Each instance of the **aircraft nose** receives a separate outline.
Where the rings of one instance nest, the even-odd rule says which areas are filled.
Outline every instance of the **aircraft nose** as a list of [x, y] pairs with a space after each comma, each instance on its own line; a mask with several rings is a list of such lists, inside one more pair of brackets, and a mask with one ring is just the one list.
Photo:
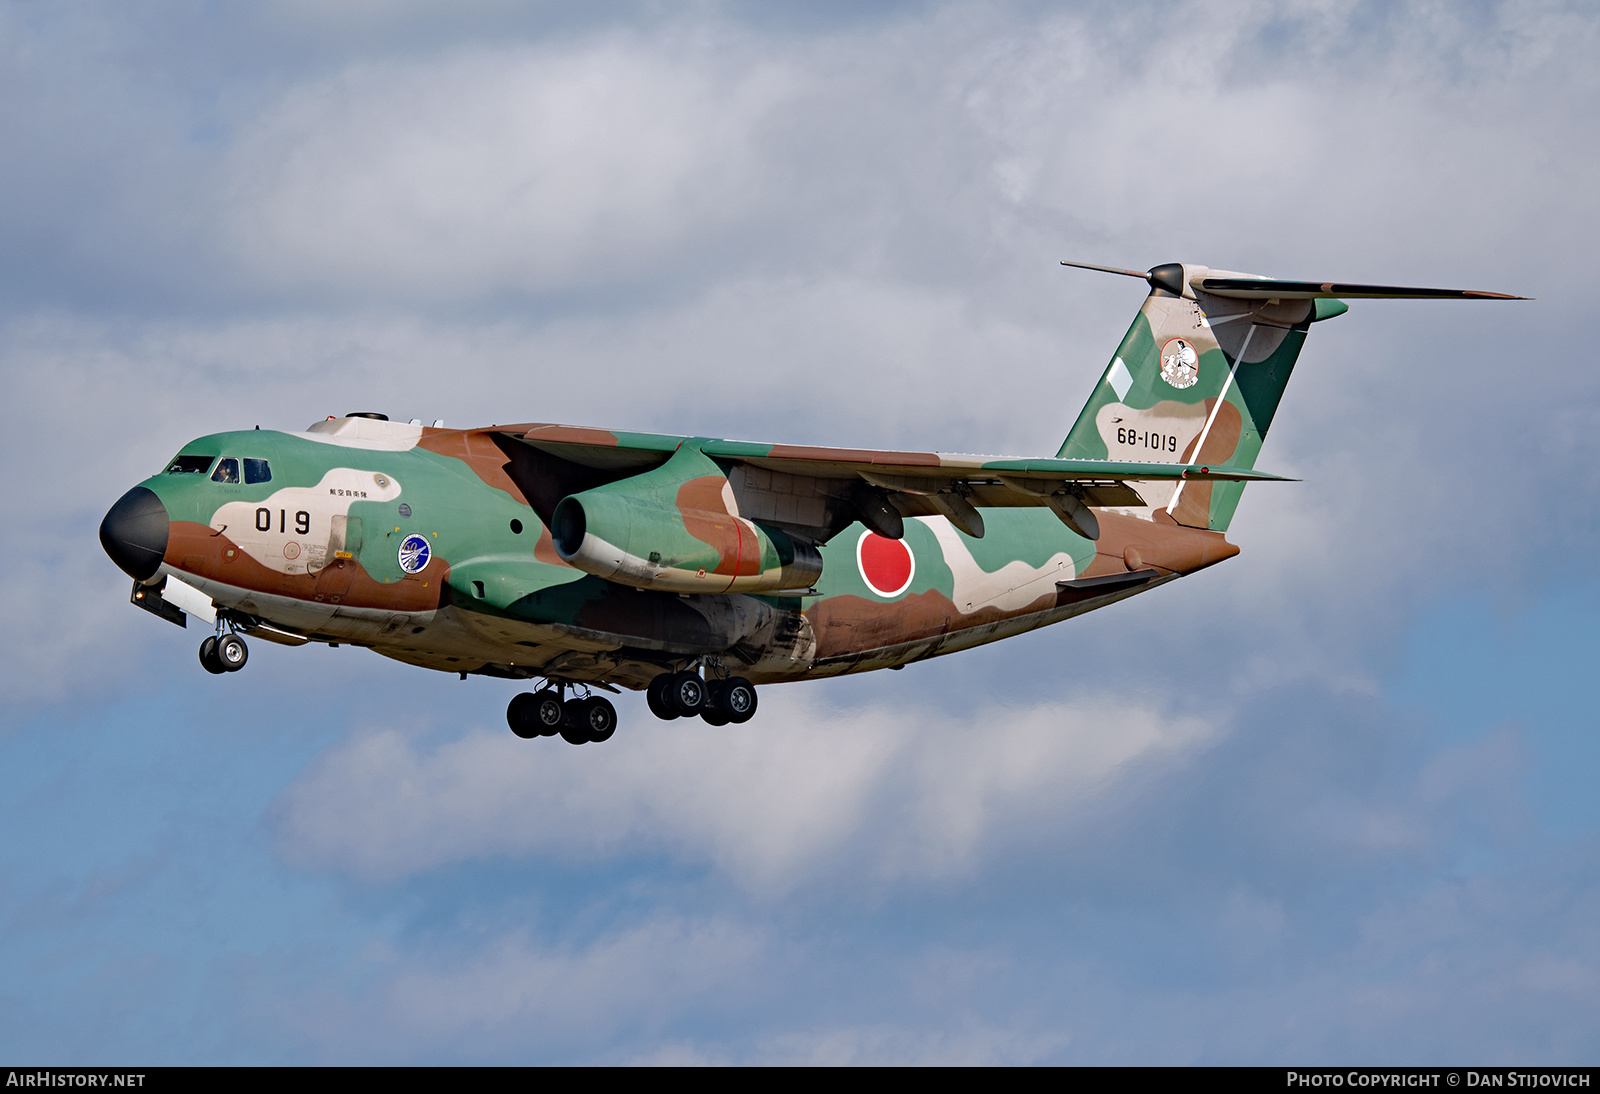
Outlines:
[[155, 574], [164, 556], [169, 536], [169, 514], [159, 497], [146, 487], [135, 487], [127, 492], [107, 513], [100, 527], [100, 538], [103, 548], [116, 565], [136, 580], [146, 580]]

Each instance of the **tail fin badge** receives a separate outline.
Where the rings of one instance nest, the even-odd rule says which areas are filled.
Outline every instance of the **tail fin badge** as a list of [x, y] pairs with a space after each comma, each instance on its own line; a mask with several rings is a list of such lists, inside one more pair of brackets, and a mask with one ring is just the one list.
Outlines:
[[1198, 381], [1198, 353], [1192, 343], [1182, 338], [1174, 338], [1165, 343], [1161, 351], [1161, 362], [1160, 373], [1164, 381], [1173, 387], [1181, 390], [1191, 387]]

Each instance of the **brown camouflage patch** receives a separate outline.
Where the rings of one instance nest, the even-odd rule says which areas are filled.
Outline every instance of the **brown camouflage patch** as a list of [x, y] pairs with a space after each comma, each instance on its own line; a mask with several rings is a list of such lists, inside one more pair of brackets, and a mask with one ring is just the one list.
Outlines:
[[432, 611], [440, 606], [449, 571], [449, 565], [440, 557], [422, 573], [387, 583], [372, 579], [356, 560], [337, 559], [316, 574], [284, 574], [261, 565], [226, 536], [205, 525], [186, 521], [171, 522], [165, 563], [186, 572], [254, 591], [308, 601], [400, 612]]
[[525, 506], [529, 501], [507, 472], [507, 457], [485, 432], [473, 430], [426, 431], [416, 447], [465, 462], [477, 476], [489, 486], [503, 491]]
[[549, 424], [547, 425], [536, 425], [528, 429], [523, 435], [528, 442], [541, 441], [564, 444], [585, 445], [616, 448], [619, 440], [613, 432], [597, 428]]
[[[760, 547], [754, 536], [727, 512], [723, 491], [728, 481], [720, 476], [701, 476], [684, 482], [678, 490], [676, 501], [687, 532], [716, 551], [719, 557], [718, 565], [710, 572], [730, 577], [755, 575], [760, 572]], [[751, 548], [750, 552], [743, 551], [747, 545]]]
[[1043, 595], [1027, 605], [1010, 611], [988, 606], [964, 614], [948, 596], [934, 589], [886, 604], [851, 595], [830, 596], [806, 612], [816, 637], [816, 660], [840, 657], [932, 638], [1051, 609], [1057, 604], [1054, 595]]
[[[1163, 573], [1189, 573], [1237, 555], [1240, 549], [1226, 540], [1222, 533], [1184, 526], [1167, 521], [1148, 521], [1124, 514], [1100, 512], [1101, 534], [1092, 563], [1077, 576], [1094, 577], [1119, 574], [1144, 567], [1152, 567]], [[1130, 548], [1141, 564], [1130, 565]]]
[[534, 557], [538, 561], [571, 569], [577, 569], [559, 557], [555, 548], [551, 532], [541, 524], [538, 537], [534, 549]]
[[[1242, 420], [1239, 410], [1231, 403], [1224, 400], [1198, 454], [1193, 451], [1199, 437], [1187, 447], [1179, 462], [1210, 465], [1226, 464], [1236, 451], [1242, 430]], [[1171, 515], [1177, 523], [1193, 528], [1207, 528], [1210, 523], [1210, 512], [1214, 483], [1210, 481], [1188, 481], [1183, 485], [1179, 503]], [[1206, 400], [1208, 416], [1216, 400]]]

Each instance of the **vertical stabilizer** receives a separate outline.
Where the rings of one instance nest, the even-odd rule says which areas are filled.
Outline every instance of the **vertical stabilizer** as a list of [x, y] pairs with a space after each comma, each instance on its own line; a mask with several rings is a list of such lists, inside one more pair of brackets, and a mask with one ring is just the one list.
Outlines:
[[[1273, 285], [1264, 279], [1175, 263], [1153, 268], [1148, 275], [1119, 270], [1147, 279], [1152, 289], [1059, 452], [1060, 457], [1160, 463], [1186, 463], [1253, 467], [1311, 323], [1344, 312], [1346, 306], [1321, 291], [1252, 298], [1219, 295], [1201, 288], [1208, 280], [1229, 284]], [[1179, 524], [1222, 531], [1228, 528], [1243, 489], [1242, 483], [1144, 481], [1136, 487], [1160, 520], [1162, 512]]]

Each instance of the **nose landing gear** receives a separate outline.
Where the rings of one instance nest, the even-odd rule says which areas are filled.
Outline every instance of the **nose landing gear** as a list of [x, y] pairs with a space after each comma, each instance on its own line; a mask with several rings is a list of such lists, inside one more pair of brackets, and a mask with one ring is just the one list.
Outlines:
[[199, 651], [200, 664], [209, 672], [215, 674], [238, 671], [244, 667], [248, 659], [248, 647], [239, 635], [231, 631], [222, 632], [223, 621], [219, 615], [218, 626], [219, 633], [202, 640]]

